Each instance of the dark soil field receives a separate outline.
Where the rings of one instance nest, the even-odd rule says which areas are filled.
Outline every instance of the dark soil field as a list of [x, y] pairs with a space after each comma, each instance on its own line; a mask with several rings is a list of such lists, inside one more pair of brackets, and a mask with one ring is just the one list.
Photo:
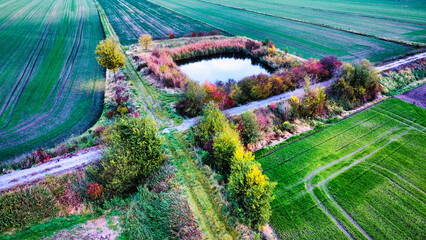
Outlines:
[[399, 95], [395, 96], [398, 98], [405, 101], [416, 105], [425, 109], [426, 109], [426, 84], [423, 84], [423, 85]]

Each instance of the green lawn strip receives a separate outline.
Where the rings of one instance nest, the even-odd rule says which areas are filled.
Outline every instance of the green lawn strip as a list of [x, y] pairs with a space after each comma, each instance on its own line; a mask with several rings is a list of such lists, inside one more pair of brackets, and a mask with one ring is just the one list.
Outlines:
[[168, 147], [174, 159], [175, 164], [179, 172], [183, 179], [184, 183], [188, 190], [187, 193], [191, 207], [194, 213], [198, 218], [200, 225], [203, 229], [203, 232], [212, 239], [233, 239], [235, 238], [226, 220], [222, 214], [222, 212], [214, 202], [212, 195], [215, 193], [210, 193], [208, 188], [205, 187], [209, 182], [196, 166], [193, 158], [189, 155], [191, 151], [185, 147], [186, 144], [181, 142], [180, 135], [179, 137], [178, 133], [171, 135], [166, 139]]
[[38, 239], [51, 236], [55, 233], [61, 230], [66, 229], [70, 229], [78, 224], [84, 223], [91, 219], [99, 217], [100, 216], [96, 216], [89, 214], [84, 215], [71, 215], [63, 217], [59, 217], [51, 219], [47, 221], [30, 227], [21, 231], [15, 232], [11, 235], [5, 233], [0, 236], [1, 239], [9, 240], [16, 239]]

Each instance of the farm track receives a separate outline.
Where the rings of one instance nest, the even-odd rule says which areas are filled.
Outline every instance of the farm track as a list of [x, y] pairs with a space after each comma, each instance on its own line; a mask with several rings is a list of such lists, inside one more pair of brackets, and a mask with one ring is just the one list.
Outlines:
[[180, 172], [185, 184], [188, 188], [187, 193], [191, 208], [193, 208], [193, 212], [198, 215], [199, 221], [204, 233], [207, 233], [207, 239], [237, 239], [227, 222], [219, 206], [214, 202], [215, 196], [211, 191], [210, 180], [199, 170], [194, 161], [195, 156], [192, 150], [188, 149], [185, 143], [178, 134], [173, 134], [173, 139], [176, 139], [178, 144], [174, 143], [169, 139], [166, 140], [169, 149], [173, 157], [175, 164]]

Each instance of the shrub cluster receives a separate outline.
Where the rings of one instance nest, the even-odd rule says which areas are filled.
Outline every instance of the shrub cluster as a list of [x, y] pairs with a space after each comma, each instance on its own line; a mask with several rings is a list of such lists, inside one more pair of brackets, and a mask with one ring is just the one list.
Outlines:
[[423, 59], [416, 62], [404, 66], [400, 68], [389, 71], [382, 73], [379, 79], [380, 84], [382, 93], [389, 95], [393, 95], [394, 92], [402, 88], [403, 88], [411, 83], [424, 79], [426, 76], [426, 59]]
[[86, 168], [89, 175], [107, 191], [112, 194], [121, 194], [133, 192], [150, 175], [160, 169], [164, 159], [161, 140], [156, 134], [157, 128], [155, 122], [151, 118], [129, 117], [123, 117], [115, 122], [113, 126], [107, 129], [104, 135], [104, 141], [108, 148], [106, 149], [102, 160]]
[[300, 98], [293, 96], [289, 101], [291, 108], [291, 112], [294, 117], [309, 118], [317, 117], [321, 117], [327, 115], [330, 111], [330, 109], [324, 88], [319, 87], [314, 90], [310, 90], [310, 82], [306, 80], [305, 87], [305, 93], [304, 97]]
[[228, 182], [227, 187], [229, 193], [228, 197], [233, 206], [236, 213], [243, 222], [251, 227], [258, 228], [267, 222], [271, 214], [270, 203], [273, 199], [272, 191], [275, 185], [269, 181], [268, 177], [263, 174], [259, 163], [255, 163], [254, 158], [251, 152], [244, 152], [244, 149], [235, 126], [228, 121], [218, 107], [213, 102], [209, 102], [203, 109], [203, 115], [198, 125], [193, 128], [193, 132], [196, 143], [207, 153], [203, 156], [203, 161], [212, 167], [224, 177], [225, 182]]
[[[191, 83], [187, 89], [185, 97], [181, 99], [177, 106], [177, 111], [184, 116], [193, 117], [200, 114], [203, 104], [213, 100], [222, 110], [233, 107], [237, 104], [244, 104], [251, 101], [261, 100], [273, 96], [289, 91], [294, 90], [297, 86], [302, 86], [306, 79], [311, 79], [311, 81], [318, 82], [330, 79], [338, 74], [341, 64], [335, 56], [327, 56], [319, 60], [311, 59], [290, 70], [286, 70], [276, 74], [268, 75], [262, 74], [244, 78], [237, 83], [231, 79], [227, 83], [219, 82], [215, 84], [211, 84], [206, 81], [200, 89], [197, 83]], [[258, 49], [255, 41], [253, 44], [249, 44], [245, 48], [254, 49]]]
[[123, 217], [122, 234], [126, 239], [201, 239], [202, 235], [201, 231], [183, 194], [177, 184], [176, 171], [173, 165], [165, 164], [162, 170], [157, 174], [151, 175], [144, 187], [139, 187], [134, 201], [133, 201]]
[[86, 183], [85, 175], [81, 172], [77, 172], [70, 174], [66, 174], [60, 177], [52, 176], [47, 176], [45, 180], [33, 186], [25, 187], [0, 194], [0, 231], [5, 231], [14, 228], [22, 228], [39, 222], [47, 218], [55, 216], [60, 212], [66, 214], [80, 207], [84, 198], [84, 191]]
[[129, 83], [125, 79], [124, 74], [120, 74], [115, 81], [109, 83], [109, 86], [106, 92], [106, 114], [107, 118], [111, 118], [116, 115], [121, 116], [133, 114], [135, 107], [131, 97], [131, 92]]
[[352, 65], [347, 64], [343, 65], [341, 77], [328, 88], [327, 94], [347, 110], [361, 105], [376, 98], [381, 89], [378, 80], [379, 76], [377, 71], [369, 61], [364, 59], [361, 63], [356, 63]]

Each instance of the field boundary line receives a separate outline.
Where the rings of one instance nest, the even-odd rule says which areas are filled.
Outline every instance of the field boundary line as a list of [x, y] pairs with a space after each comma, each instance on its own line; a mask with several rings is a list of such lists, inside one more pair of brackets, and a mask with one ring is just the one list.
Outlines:
[[[382, 108], [378, 108], [394, 116], [397, 116], [395, 117], [393, 117], [389, 116], [384, 113], [379, 111], [376, 109], [372, 108], [371, 110], [372, 110], [384, 116], [386, 116], [399, 122], [406, 124], [407, 126], [411, 126], [422, 132], [424, 132], [426, 131], [426, 127], [407, 118], [394, 113]], [[398, 117], [406, 120], [407, 121], [402, 121], [396, 117]], [[406, 122], [408, 122], [414, 124], [412, 125], [405, 123]], [[416, 127], [414, 126], [413, 125], [417, 125]], [[420, 126], [420, 130], [419, 128]], [[421, 130], [422, 129], [424, 130]]]
[[[312, 198], [316, 204], [313, 208], [309, 209], [309, 210], [313, 209], [318, 206], [319, 206], [324, 213], [328, 216], [330, 220], [332, 220], [339, 229], [348, 237], [353, 240], [354, 239], [353, 237], [348, 231], [340, 222], [337, 218], [333, 216], [312, 191], [310, 194]], [[305, 187], [307, 187], [306, 184], [308, 183], [305, 183]]]
[[214, 3], [209, 1], [203, 0], [198, 0], [198, 1], [207, 3], [228, 8], [232, 8], [232, 9], [244, 11], [267, 16], [278, 18], [291, 21], [322, 27], [349, 33], [372, 38], [384, 41], [411, 46], [415, 47], [420, 48], [426, 47], [425, 43], [414, 42], [410, 41], [388, 38], [375, 35], [361, 32], [353, 30], [337, 27], [331, 25], [312, 22], [299, 19], [286, 17], [262, 12], [245, 8], [236, 7], [228, 5], [218, 3]]
[[[395, 137], [389, 140], [388, 142], [381, 146], [377, 148], [373, 151], [359, 159], [358, 159], [349, 165], [344, 167], [333, 173], [331, 175], [324, 179], [319, 182], [315, 185], [312, 187], [315, 187], [319, 185], [322, 185], [332, 179], [349, 169], [358, 164], [362, 162], [366, 159], [370, 157], [388, 145], [406, 134], [409, 130], [413, 129], [412, 127], [401, 133]], [[392, 132], [396, 131], [399, 127], [399, 125], [390, 131], [386, 132], [386, 134], [382, 135], [378, 138], [366, 145], [362, 148], [358, 149], [360, 151], [355, 151], [350, 154], [351, 156], [361, 151], [367, 147], [373, 144], [385, 136]], [[309, 179], [312, 181], [312, 178]], [[341, 161], [344, 160], [343, 158]]]
[[[379, 141], [385, 136], [395, 131], [399, 128], [399, 124], [398, 126], [392, 129], [381, 135], [377, 138], [353, 152], [337, 160], [332, 162], [334, 164], [327, 164], [325, 168], [321, 167], [319, 171], [317, 171], [318, 168], [313, 171], [313, 175], [309, 174], [304, 180], [305, 184], [305, 187], [313, 198], [317, 203], [330, 217], [335, 218], [327, 209], [321, 202], [316, 195], [314, 191], [314, 187], [319, 187], [324, 189], [326, 195], [330, 200], [333, 205], [337, 207], [342, 214], [366, 237], [371, 240], [372, 239], [358, 224], [335, 200], [328, 192], [325, 185], [328, 181], [332, 179], [356, 165], [362, 162], [366, 159], [370, 157], [394, 141], [403, 136], [413, 128], [410, 128], [391, 139], [386, 143], [378, 148], [347, 166], [335, 172], [328, 177], [322, 180], [316, 185], [311, 185], [312, 179], [320, 172], [340, 162], [357, 153], [361, 151], [372, 144]], [[339, 228], [341, 223], [337, 220]]]

